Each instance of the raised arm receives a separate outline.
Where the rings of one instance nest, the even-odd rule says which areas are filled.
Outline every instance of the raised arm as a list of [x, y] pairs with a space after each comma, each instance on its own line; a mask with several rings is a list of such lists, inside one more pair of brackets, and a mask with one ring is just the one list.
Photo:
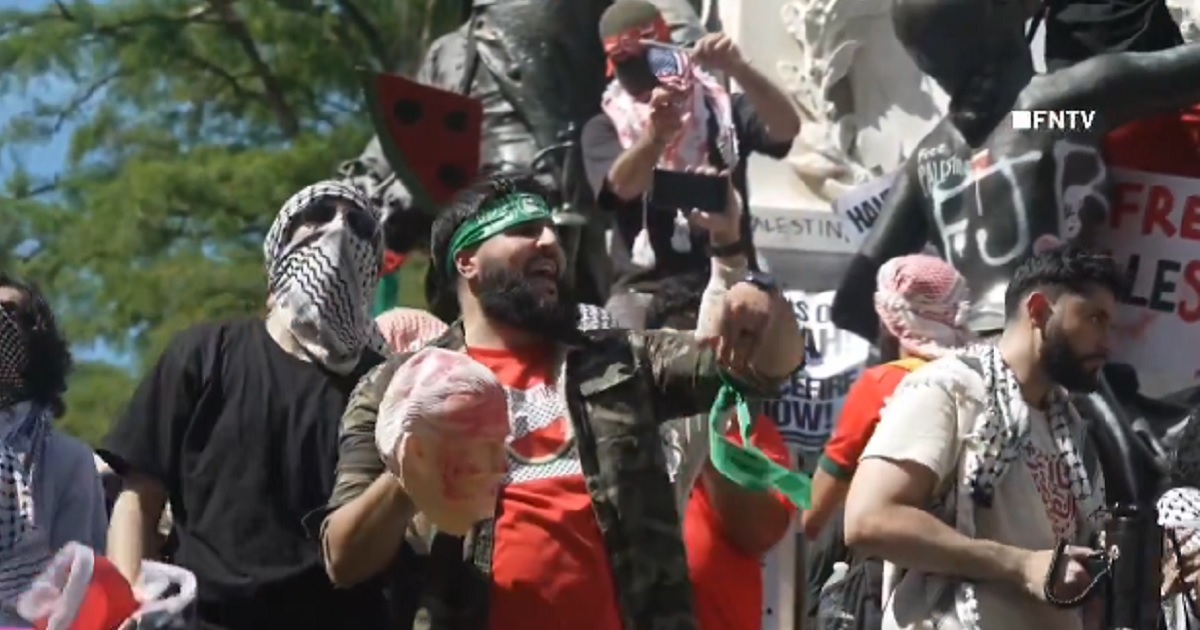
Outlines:
[[[770, 296], [770, 316], [762, 325], [759, 343], [748, 360], [718, 358], [718, 349], [741, 330], [723, 323], [720, 335], [714, 340], [700, 342], [691, 332], [653, 331], [633, 333], [632, 338], [642, 361], [648, 364], [652, 372], [654, 384], [652, 393], [660, 421], [698, 414], [707, 414], [723, 382], [730, 380], [743, 386], [752, 397], [768, 398], [776, 396], [782, 383], [803, 364], [805, 337], [795, 318], [791, 305], [777, 293]], [[738, 294], [758, 289], [740, 281], [727, 295], [722, 321], [740, 321], [738, 309], [729, 307], [739, 301]]]
[[1187, 44], [1166, 50], [1148, 53], [1116, 53], [1097, 56], [1060, 71], [1036, 77], [1022, 95], [1017, 109], [1080, 110], [1093, 110], [1100, 113], [1099, 121], [1108, 131], [1135, 120], [1180, 109], [1200, 102], [1200, 44]]
[[905, 167], [897, 176], [889, 192], [885, 206], [839, 283], [831, 308], [831, 320], [839, 328], [848, 330], [873, 343], [878, 338], [879, 322], [874, 305], [874, 294], [876, 290], [876, 276], [880, 267], [889, 259], [920, 251], [928, 241], [929, 231], [926, 214], [923, 210], [924, 196], [911, 157]]

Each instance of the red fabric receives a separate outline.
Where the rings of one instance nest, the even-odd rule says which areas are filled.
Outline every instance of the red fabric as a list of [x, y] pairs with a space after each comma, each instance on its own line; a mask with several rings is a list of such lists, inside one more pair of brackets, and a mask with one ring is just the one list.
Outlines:
[[824, 450], [824, 459], [836, 465], [841, 472], [848, 475], [854, 471], [865, 448], [880, 420], [880, 413], [886, 401], [910, 370], [896, 364], [884, 364], [867, 369], [849, 391], [834, 431]]
[[510, 480], [501, 493], [501, 510], [496, 522], [490, 611], [491, 630], [623, 630], [609, 560], [574, 449], [567, 449], [559, 458], [554, 457], [572, 436], [571, 426], [552, 380], [553, 354], [548, 352], [520, 356], [504, 351], [469, 349], [470, 356], [493, 371], [508, 391], [513, 435], [510, 450], [536, 465], [518, 465], [510, 458]]
[[1111, 167], [1133, 169], [1170, 176], [1200, 178], [1200, 105], [1196, 105], [1180, 113], [1167, 114], [1134, 122], [1112, 132], [1107, 136], [1105, 144], [1105, 161]]
[[390, 250], [386, 250], [384, 260], [381, 269], [381, 276], [386, 276], [400, 269], [408, 257], [404, 254], [397, 253]]
[[[83, 600], [80, 604], [69, 630], [116, 630], [138, 610], [139, 606], [129, 583], [106, 558], [96, 554], [92, 575]], [[48, 619], [43, 619], [34, 622], [34, 630], [46, 630]]]
[[633, 56], [641, 53], [641, 41], [655, 41], [663, 43], [670, 42], [670, 28], [660, 15], [650, 24], [643, 27], [632, 29], [603, 39], [603, 45], [608, 59], [607, 63], [606, 76], [611, 79], [615, 73], [614, 58]]
[[[700, 630], [744, 630], [762, 627], [763, 581], [761, 559], [743, 554], [723, 536], [719, 517], [702, 482], [698, 480], [686, 510], [684, 531], [690, 575], [693, 585]], [[779, 464], [790, 467], [790, 454], [782, 437], [772, 420], [766, 416], [760, 416], [751, 435], [753, 444]], [[740, 444], [741, 440], [736, 426], [727, 434], [730, 439]], [[793, 513], [796, 509], [785, 498], [777, 495], [777, 499]]]

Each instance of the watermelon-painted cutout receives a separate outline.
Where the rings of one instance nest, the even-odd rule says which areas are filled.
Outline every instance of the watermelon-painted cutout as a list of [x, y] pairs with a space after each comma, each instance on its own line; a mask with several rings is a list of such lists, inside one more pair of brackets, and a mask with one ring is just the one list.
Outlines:
[[383, 151], [398, 179], [411, 193], [418, 207], [436, 209], [449, 202], [457, 192], [470, 184], [478, 174], [480, 168], [483, 112], [481, 102], [466, 96], [432, 87], [395, 75], [361, 71], [362, 77], [374, 127], [379, 137]]

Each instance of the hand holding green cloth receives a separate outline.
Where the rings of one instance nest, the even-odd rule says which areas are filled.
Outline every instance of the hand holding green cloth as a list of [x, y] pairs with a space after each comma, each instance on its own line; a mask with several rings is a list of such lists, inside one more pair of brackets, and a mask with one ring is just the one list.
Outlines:
[[[751, 435], [754, 419], [751, 415], [744, 395], [727, 380], [721, 387], [710, 413], [710, 458], [715, 468], [724, 476], [739, 486], [751, 491], [764, 492], [774, 489], [786, 497], [798, 509], [811, 509], [811, 479], [805, 474], [793, 471], [775, 462], [751, 443]], [[742, 445], [736, 444], [725, 437], [725, 416], [730, 408], [735, 408], [739, 427]]]

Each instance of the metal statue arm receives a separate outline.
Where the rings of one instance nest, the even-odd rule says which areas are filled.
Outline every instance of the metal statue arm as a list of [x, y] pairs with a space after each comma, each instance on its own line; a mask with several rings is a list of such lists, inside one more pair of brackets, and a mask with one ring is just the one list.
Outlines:
[[1100, 113], [1101, 123], [1109, 130], [1135, 120], [1180, 109], [1200, 102], [1200, 45], [1190, 44], [1152, 53], [1118, 53], [1098, 56], [1057, 72], [1035, 78], [1019, 100], [1017, 109], [1054, 110], [1093, 110]]
[[928, 241], [929, 230], [926, 215], [923, 210], [924, 196], [911, 159], [897, 176], [888, 194], [886, 205], [841, 279], [831, 307], [831, 317], [834, 324], [872, 342], [876, 340], [879, 330], [879, 321], [874, 306], [874, 294], [876, 290], [876, 276], [880, 267], [889, 259], [920, 251]]

